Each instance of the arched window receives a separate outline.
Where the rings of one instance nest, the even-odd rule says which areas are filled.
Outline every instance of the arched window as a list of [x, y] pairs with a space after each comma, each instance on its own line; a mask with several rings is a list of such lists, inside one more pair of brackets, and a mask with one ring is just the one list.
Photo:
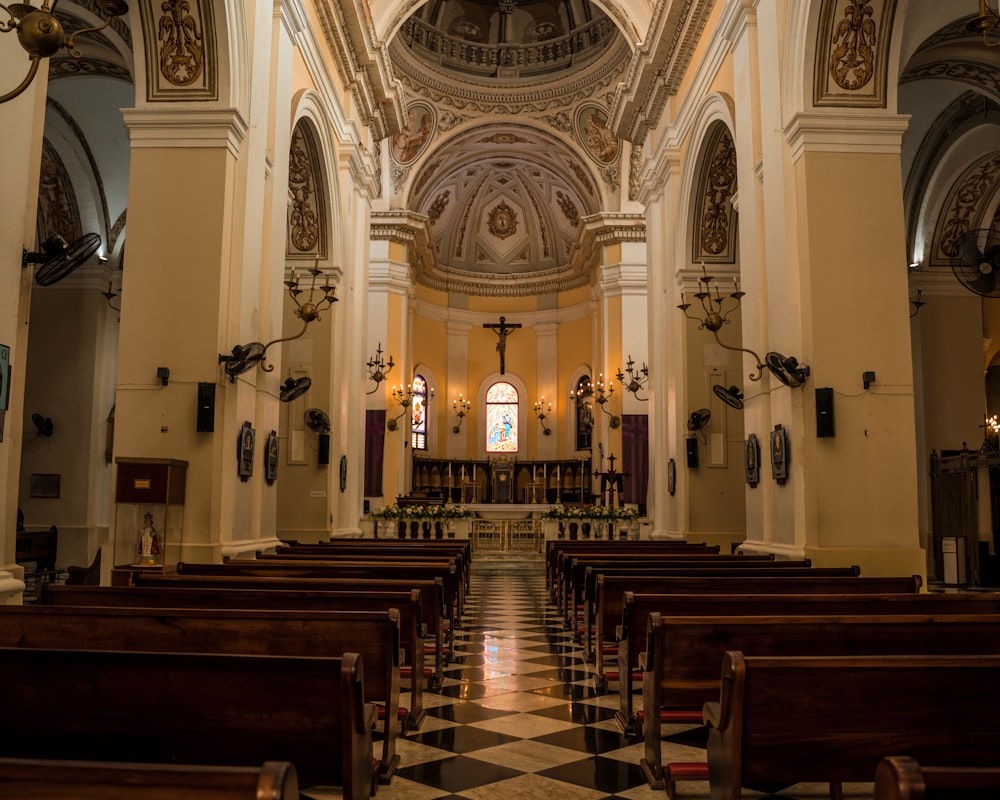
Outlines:
[[593, 389], [589, 375], [584, 375], [579, 380], [576, 391], [571, 393], [576, 405], [576, 416], [575, 437], [577, 450], [590, 450], [592, 445], [593, 411]]
[[518, 393], [514, 386], [506, 382], [497, 382], [489, 388], [486, 395], [486, 453], [499, 453], [518, 452]]
[[427, 450], [427, 406], [428, 392], [426, 380], [420, 375], [415, 375], [411, 384], [413, 392], [411, 410], [411, 445], [414, 450]]

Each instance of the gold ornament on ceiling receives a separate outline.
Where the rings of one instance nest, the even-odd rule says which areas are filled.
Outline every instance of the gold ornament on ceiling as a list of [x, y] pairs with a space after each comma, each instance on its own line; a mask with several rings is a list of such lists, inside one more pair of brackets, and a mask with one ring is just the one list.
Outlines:
[[489, 212], [488, 227], [491, 234], [497, 238], [503, 239], [517, 232], [517, 216], [515, 211], [503, 201]]

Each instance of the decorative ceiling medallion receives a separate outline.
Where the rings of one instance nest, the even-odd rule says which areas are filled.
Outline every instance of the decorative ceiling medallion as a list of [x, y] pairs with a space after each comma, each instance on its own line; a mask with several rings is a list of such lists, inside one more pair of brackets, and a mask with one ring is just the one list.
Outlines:
[[576, 113], [576, 135], [579, 141], [583, 143], [588, 154], [598, 163], [604, 165], [613, 163], [618, 157], [620, 149], [619, 141], [607, 125], [608, 119], [607, 113], [597, 105], [580, 105]]
[[156, 64], [158, 69], [147, 69], [147, 100], [218, 100], [218, 74], [213, 8], [203, 0], [164, 0], [160, 3], [144, 0], [140, 5], [147, 65]]
[[491, 234], [497, 238], [504, 239], [517, 232], [517, 216], [515, 211], [504, 203], [503, 201], [489, 212], [488, 227]]
[[417, 102], [407, 107], [406, 124], [400, 132], [393, 137], [391, 151], [396, 161], [402, 164], [408, 164], [417, 158], [433, 137], [436, 117], [433, 109], [428, 104]]

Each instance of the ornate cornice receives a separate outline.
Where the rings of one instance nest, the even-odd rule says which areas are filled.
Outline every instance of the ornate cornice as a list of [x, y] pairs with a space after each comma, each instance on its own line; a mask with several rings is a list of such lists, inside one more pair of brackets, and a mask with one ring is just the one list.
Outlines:
[[77, 59], [67, 57], [51, 58], [49, 64], [49, 80], [53, 81], [59, 79], [82, 76], [111, 78], [132, 84], [132, 75], [126, 67], [106, 60], [93, 58]]
[[240, 145], [247, 133], [247, 124], [237, 109], [189, 108], [180, 109], [173, 105], [155, 107], [123, 109], [123, 120], [129, 135], [132, 148], [147, 147], [179, 147], [204, 148], [227, 147], [234, 157], [239, 155]]
[[416, 60], [402, 47], [390, 46], [390, 53], [396, 73], [410, 90], [436, 104], [443, 104], [465, 112], [507, 114], [544, 113], [556, 108], [569, 106], [581, 100], [592, 98], [598, 90], [621, 78], [630, 51], [622, 39], [618, 43], [610, 48], [607, 56], [591, 69], [584, 69], [574, 78], [557, 81], [550, 80], [529, 85], [478, 85], [459, 81]]
[[923, 80], [941, 79], [968, 84], [981, 92], [988, 92], [994, 100], [1000, 102], [1000, 72], [995, 64], [967, 59], [940, 59], [921, 64], [907, 69], [900, 78], [901, 83]]
[[908, 128], [909, 115], [890, 114], [880, 110], [858, 110], [853, 112], [840, 109], [832, 112], [805, 112], [795, 115], [784, 132], [792, 151], [792, 157], [795, 162], [806, 152], [883, 153], [900, 154], [902, 137]]
[[705, 26], [714, 6], [713, 0], [658, 0], [644, 43], [634, 52], [625, 81], [619, 86], [610, 109], [613, 128], [619, 136], [636, 144], [642, 144], [649, 130], [657, 126], [669, 96], [676, 94], [689, 66]]

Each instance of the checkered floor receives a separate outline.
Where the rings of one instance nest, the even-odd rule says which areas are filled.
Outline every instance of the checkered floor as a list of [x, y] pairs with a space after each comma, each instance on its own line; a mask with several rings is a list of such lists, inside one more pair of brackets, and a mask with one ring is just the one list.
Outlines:
[[[586, 800], [664, 798], [663, 791], [648, 788], [638, 767], [643, 745], [624, 738], [613, 716], [618, 700], [614, 683], [608, 695], [597, 695], [592, 684], [593, 666], [588, 663], [546, 598], [542, 562], [519, 561], [505, 569], [501, 563], [473, 564], [471, 592], [461, 628], [456, 632], [455, 653], [440, 691], [424, 693], [427, 717], [420, 729], [397, 742], [402, 764], [391, 784], [378, 788], [378, 800], [441, 800], [447, 798], [522, 800]], [[703, 728], [688, 726], [664, 727], [664, 757], [666, 761], [704, 761]], [[801, 785], [781, 794], [786, 798], [828, 798], [827, 785]], [[708, 783], [678, 783], [680, 798], [708, 798]], [[871, 785], [845, 785], [845, 797], [871, 797]], [[317, 800], [332, 800], [338, 793], [308, 789], [307, 794]], [[744, 796], [759, 798], [759, 793], [746, 792]], [[636, 695], [636, 707], [641, 709], [641, 697]]]

